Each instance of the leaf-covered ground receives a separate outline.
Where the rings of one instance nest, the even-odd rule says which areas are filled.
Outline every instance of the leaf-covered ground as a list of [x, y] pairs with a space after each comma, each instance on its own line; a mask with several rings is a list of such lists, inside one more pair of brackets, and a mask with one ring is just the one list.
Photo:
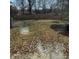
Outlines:
[[[11, 55], [11, 59], [68, 59], [68, 55], [69, 51], [68, 48], [69, 50], [69, 38], [68, 37], [61, 34], [60, 34], [52, 29], [50, 27], [51, 24], [53, 24], [53, 22], [43, 22], [37, 21], [39, 22], [34, 21], [36, 22], [30, 22], [29, 26], [28, 24], [29, 29], [29, 33], [25, 35], [20, 34], [20, 27], [17, 27], [11, 28], [11, 33], [10, 38], [11, 36], [10, 41], [10, 45]], [[57, 21], [56, 23], [58, 23]]]

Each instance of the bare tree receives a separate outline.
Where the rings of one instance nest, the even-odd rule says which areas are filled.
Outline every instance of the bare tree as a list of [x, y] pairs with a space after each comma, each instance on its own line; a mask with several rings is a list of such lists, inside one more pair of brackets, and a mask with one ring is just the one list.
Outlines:
[[32, 8], [34, 4], [36, 1], [37, 0], [28, 0], [29, 6], [29, 14], [32, 14]]
[[26, 7], [26, 0], [16, 0], [16, 6], [20, 8], [21, 9], [21, 13], [24, 14], [24, 11]]
[[45, 15], [46, 12], [46, 0], [42, 0], [43, 2], [43, 11]]
[[24, 0], [21, 0], [21, 4], [22, 6], [21, 9], [23, 15], [24, 13], [24, 8], [25, 8], [24, 4]]
[[58, 0], [58, 6], [60, 10], [61, 16], [61, 20], [63, 20], [67, 15], [68, 17], [69, 9], [69, 0]]

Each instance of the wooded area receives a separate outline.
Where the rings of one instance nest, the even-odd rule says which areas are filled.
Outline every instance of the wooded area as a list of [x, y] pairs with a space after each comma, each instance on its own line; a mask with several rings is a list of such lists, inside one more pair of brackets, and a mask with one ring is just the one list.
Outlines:
[[10, 16], [17, 20], [26, 20], [29, 19], [27, 20], [32, 19], [55, 19], [64, 20], [68, 20], [69, 12], [69, 0], [15, 0], [14, 2], [10, 1]]
[[10, 33], [10, 56], [11, 54], [10, 58], [13, 59], [69, 59], [69, 0], [11, 0], [10, 3], [10, 30], [11, 30]]

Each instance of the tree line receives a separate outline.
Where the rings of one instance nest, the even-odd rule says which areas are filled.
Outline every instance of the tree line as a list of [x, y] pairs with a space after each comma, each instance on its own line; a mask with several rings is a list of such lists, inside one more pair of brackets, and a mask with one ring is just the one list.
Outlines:
[[[27, 14], [34, 14], [32, 13], [37, 14], [41, 14], [39, 13], [46, 14], [50, 13], [53, 14], [63, 16], [68, 16], [69, 10], [69, 0], [15, 0], [15, 4], [14, 2], [10, 2], [11, 6], [10, 4], [11, 12], [12, 12], [12, 10], [18, 10], [14, 12], [13, 13], [19, 12], [17, 11], [20, 11], [22, 15], [25, 14], [25, 11], [29, 13]], [[11, 14], [12, 14], [12, 13], [11, 13]]]

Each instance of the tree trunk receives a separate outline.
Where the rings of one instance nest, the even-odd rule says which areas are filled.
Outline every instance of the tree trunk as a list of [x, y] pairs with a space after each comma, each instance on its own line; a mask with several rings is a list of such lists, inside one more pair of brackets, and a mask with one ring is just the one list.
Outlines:
[[32, 7], [31, 2], [31, 0], [28, 0], [29, 4], [29, 14], [31, 14]]

